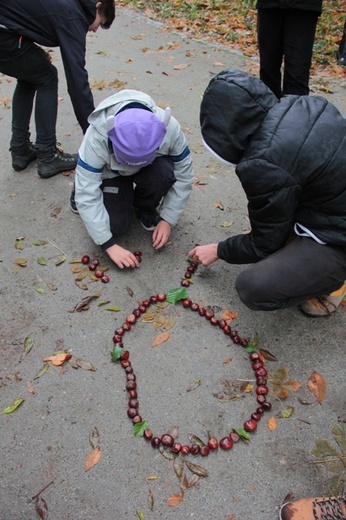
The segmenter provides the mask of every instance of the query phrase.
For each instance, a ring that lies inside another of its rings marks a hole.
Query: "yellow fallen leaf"
[[[101,457],[101,451],[100,447],[98,447],[95,449],[87,455],[85,465],[85,472],[89,471],[92,467],[93,467],[100,461]]]
[[[53,356],[48,357],[42,360],[45,362],[51,361],[53,365],[59,366],[63,365],[63,363],[72,357],[72,354],[68,353],[62,353],[64,354],[60,354]]]
[[[156,346],[163,343],[167,341],[170,336],[170,333],[168,332],[164,332],[160,334],[159,334],[154,341],[152,345],[152,347]]]
[[[175,70],[181,70],[185,69],[190,65],[188,64],[179,64],[181,65],[176,65],[172,68]]]
[[[167,501],[167,505],[173,507],[179,504],[183,499],[183,495],[181,494],[174,494],[170,496]]]
[[[222,315],[221,317],[229,326],[233,320],[234,319],[238,317],[238,312],[236,311],[232,312],[228,310],[225,310]]]
[[[271,431],[275,430],[277,427],[277,422],[275,417],[274,416],[270,418],[269,417],[267,424],[268,425],[268,429]]]
[[[315,397],[319,403],[321,405],[325,397],[327,388],[326,386],[326,382],[323,376],[314,371],[311,375],[308,381],[308,387],[310,391]]]

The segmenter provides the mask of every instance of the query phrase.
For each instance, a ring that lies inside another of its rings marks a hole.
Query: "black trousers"
[[[252,265],[241,272],[236,281],[236,289],[242,302],[251,309],[269,311],[295,306],[312,298],[333,292],[341,287],[346,279],[346,247],[342,247],[326,245],[321,245],[311,238],[297,236],[279,251]]]
[[[279,98],[286,94],[303,95],[309,95],[309,76],[318,15],[317,11],[311,11],[298,9],[260,8],[258,12],[257,30],[260,61],[260,78],[275,94]],[[283,64],[283,81],[281,70]]]
[[[138,173],[128,176],[120,176],[104,180],[101,186],[103,193],[104,204],[109,215],[110,221],[110,225],[113,236],[117,236],[126,233],[129,229],[133,213],[133,207],[137,210],[146,210],[153,211],[159,206],[161,199],[165,196],[176,180],[174,173],[174,168],[172,159],[166,155],[155,159],[153,163],[141,169]]]
[[[33,44],[26,44],[24,49],[17,49],[12,52],[7,52],[0,49],[0,72],[17,79],[12,101],[12,130],[11,147],[19,147],[27,143],[30,137],[30,122],[34,106],[36,137],[35,144],[43,148],[56,144],[56,127],[58,104],[58,75],[56,67],[51,63],[48,55],[40,46]]]

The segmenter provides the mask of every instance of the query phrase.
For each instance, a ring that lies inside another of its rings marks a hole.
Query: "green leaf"
[[[25,249],[24,248],[23,239],[23,237],[21,237],[16,239],[15,248],[21,250]]]
[[[243,428],[233,428],[233,432],[234,431],[242,438],[248,440],[250,440],[251,437],[249,433]]]
[[[12,405],[9,406],[4,409],[2,413],[4,414],[8,414],[13,412],[14,411],[24,402],[24,398],[20,397],[18,397],[14,399]]]
[[[196,444],[201,447],[205,445],[205,443],[200,438],[193,434],[188,434],[188,437],[191,443]]]
[[[293,415],[294,411],[294,407],[290,406],[287,406],[287,408],[279,412],[278,417],[281,418],[289,418]]]
[[[136,437],[143,437],[144,431],[149,428],[148,422],[144,420],[138,423],[133,426],[133,432]]]
[[[123,348],[122,348],[118,346],[114,346],[111,352],[111,358],[113,362],[116,362],[121,356],[123,352]]]
[[[37,288],[36,291],[40,294],[46,294],[46,291],[45,290],[41,288]]]
[[[66,260],[66,256],[64,255],[62,256],[61,256],[55,261],[55,265],[57,266],[65,262]]]
[[[339,422],[333,427],[332,432],[333,436],[335,440],[339,446],[342,452],[342,454],[346,456],[346,423]]]
[[[254,342],[252,342],[250,343],[246,346],[244,350],[250,354],[257,351],[256,346]]]
[[[116,312],[122,311],[122,308],[114,306],[112,307],[107,307],[105,310]]]
[[[38,264],[41,265],[45,266],[47,265],[46,261],[44,257],[39,257],[37,260]]]
[[[36,374],[34,377],[34,380],[38,379],[40,377],[45,374],[46,371],[50,369],[50,365],[47,361]]]
[[[328,480],[328,484],[329,492],[331,496],[342,496],[344,492],[344,487],[345,485],[344,476],[340,474],[332,477]]]
[[[331,447],[329,443],[326,439],[320,439],[315,441],[316,447],[312,452],[313,455],[317,457],[323,457],[321,458],[330,457],[339,457],[338,451]]]
[[[33,242],[33,245],[37,246],[41,246],[46,244],[49,242],[46,240],[37,240]]]
[[[180,287],[182,288],[178,288],[170,290],[166,295],[166,300],[170,303],[171,303],[175,304],[177,301],[188,298],[189,294],[186,288]]]
[[[34,344],[34,341],[32,336],[30,335],[26,337],[24,341],[24,353],[27,354],[30,352]]]
[[[140,520],[145,520],[145,518],[142,512],[138,509],[136,509],[136,513],[139,519]]]

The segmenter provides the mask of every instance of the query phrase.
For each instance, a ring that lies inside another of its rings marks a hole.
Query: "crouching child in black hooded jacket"
[[[334,312],[346,294],[346,150],[346,121],[335,106],[322,97],[286,95],[279,100],[260,79],[242,71],[229,69],[220,73],[210,81],[202,100],[200,114],[201,131],[205,145],[216,157],[233,166],[247,197],[251,231],[214,244],[197,246],[188,254],[206,266],[220,259],[232,264],[251,264],[237,278],[236,289],[242,302],[252,310],[275,310],[297,305],[308,316],[325,316]]]

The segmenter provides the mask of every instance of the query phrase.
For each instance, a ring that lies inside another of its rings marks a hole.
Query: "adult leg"
[[[101,186],[103,193],[103,200],[110,219],[110,227],[113,235],[116,236],[124,234],[128,231],[131,221],[133,209],[133,176],[120,176],[104,180]]]
[[[284,10],[278,9],[264,8],[266,9],[258,9],[258,19],[257,24],[258,42],[260,62],[260,78],[272,91],[279,99],[282,95],[281,78],[281,69],[283,57],[283,34]]]
[[[10,55],[7,60],[2,57],[0,65],[2,73],[17,79],[17,85],[14,93],[12,105],[12,133],[11,146],[19,146],[28,141],[30,121],[35,94],[36,94],[35,113],[36,135],[36,145],[42,148],[56,144],[56,136],[55,132],[57,115],[58,77],[56,68],[50,62],[48,54],[39,46],[32,44],[27,44],[24,51],[18,50]]]
[[[275,310],[294,306],[313,298],[324,294],[328,294],[340,288],[346,279],[346,248],[325,245],[321,245],[312,239],[304,237],[295,237],[293,241],[279,251],[260,261],[241,272],[236,281],[236,289],[242,302],[252,310]]]
[[[58,88],[58,78],[57,69],[51,64],[49,56],[42,48],[34,44],[26,43],[24,50],[17,50],[6,63],[1,59],[1,71],[5,74],[17,78],[17,85],[13,102],[13,114],[11,147],[13,167],[17,170],[24,169],[33,158],[37,157],[37,169],[40,177],[47,178],[62,172],[74,169],[77,161],[77,156],[64,153],[56,147],[56,131]],[[34,154],[29,143],[29,132],[30,120],[35,92],[36,92],[35,109],[36,141],[36,151]],[[23,161],[22,150],[25,157]]]
[[[286,10],[284,29],[284,67],[283,90],[283,94],[309,95],[309,79],[316,28],[318,18],[318,14],[314,11],[310,11],[298,9]]]

